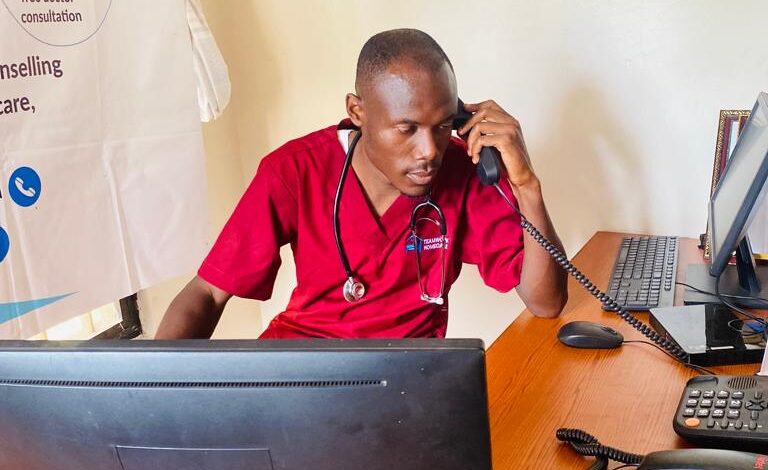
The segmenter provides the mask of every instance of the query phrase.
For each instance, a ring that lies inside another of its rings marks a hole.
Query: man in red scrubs
[[[537,243],[523,233],[517,216],[494,187],[481,185],[474,169],[483,145],[499,149],[505,172],[500,187],[533,225],[563,250],[546,210],[539,181],[531,167],[519,123],[493,100],[464,106],[473,115],[458,132],[462,139],[451,136],[451,123],[457,112],[457,85],[451,63],[439,45],[422,31],[403,29],[378,33],[365,44],[358,60],[355,93],[346,95],[347,120],[284,144],[262,160],[254,178],[195,277],[172,302],[158,330],[156,339],[210,337],[231,295],[261,300],[269,299],[280,263],[279,247],[290,243],[296,265],[297,283],[285,311],[276,316],[261,338],[346,337],[444,337],[448,318],[448,293],[464,262],[477,265],[485,284],[504,293],[515,288],[532,313],[544,317],[558,316],[567,300],[566,275]],[[349,145],[358,137],[338,210],[339,234],[351,274],[365,286],[365,294],[354,303],[345,299],[343,287],[349,276],[341,260],[333,229],[335,195]],[[428,200],[431,205],[413,209]]]

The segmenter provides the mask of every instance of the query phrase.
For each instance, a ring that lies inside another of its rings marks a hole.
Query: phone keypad
[[[697,443],[704,443],[712,446],[746,450],[756,447],[768,448],[768,381],[768,377],[750,376],[737,377],[721,376],[701,376],[690,380],[682,394],[674,422],[675,431],[683,437]],[[743,385],[741,388],[730,385]]]

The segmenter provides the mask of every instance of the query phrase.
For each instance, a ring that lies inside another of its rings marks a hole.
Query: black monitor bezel
[[[234,468],[309,468],[334,470],[357,468],[492,468],[484,347],[481,340],[463,339],[317,339],[313,340],[276,340],[76,341],[0,341],[0,426],[3,443],[0,447],[0,468],[61,469],[104,468],[118,460],[127,469],[189,468],[191,462],[205,462],[194,468],[216,468],[224,463]]]

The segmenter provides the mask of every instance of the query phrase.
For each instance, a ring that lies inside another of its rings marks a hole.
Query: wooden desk
[[[650,345],[633,343],[614,350],[590,350],[569,348],[559,343],[555,335],[562,324],[575,320],[588,320],[603,323],[622,333],[627,341],[645,338],[613,313],[602,311],[599,303],[574,280],[569,279],[569,301],[561,317],[555,320],[539,319],[526,310],[487,350],[487,366],[493,464],[495,470],[536,468],[583,469],[595,459],[579,457],[570,447],[556,440],[555,431],[562,427],[582,429],[598,438],[603,444],[641,455],[656,450],[689,447],[673,430],[672,420],[686,381],[697,373],[684,367]],[[598,232],[575,257],[574,264],[601,288],[606,287],[623,234]],[[686,264],[704,262],[694,239],[680,239],[677,281],[684,281]],[[759,364],[712,368],[718,373],[735,375],[752,374],[759,369]],[[682,304],[682,286],[677,286],[675,305]],[[647,323],[648,314],[638,314]]]

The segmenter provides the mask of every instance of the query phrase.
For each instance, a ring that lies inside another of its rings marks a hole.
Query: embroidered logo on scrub
[[[406,237],[405,248],[405,252],[417,251],[420,253],[424,251],[439,249],[443,248],[443,239],[444,241],[444,248],[447,249],[449,244],[449,238],[446,236],[445,238],[441,237],[435,237],[423,239],[417,236],[410,234]]]

